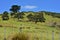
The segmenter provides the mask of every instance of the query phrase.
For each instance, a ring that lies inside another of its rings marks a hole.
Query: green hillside
[[[12,34],[21,33],[19,32],[27,33],[32,36],[30,37],[31,39],[32,40],[36,39],[34,37],[38,38],[35,40],[42,40],[40,39],[45,40],[52,40],[52,32],[53,30],[55,34],[53,35],[55,35],[54,38],[55,40],[59,40],[59,34],[60,28],[58,26],[54,27],[51,27],[51,26],[53,22],[57,22],[57,24],[60,24],[60,18],[54,17],[53,17],[50,15],[48,15],[44,13],[44,16],[46,20],[45,21],[45,22],[40,23],[42,22],[37,22],[37,24],[36,24],[33,22],[29,22],[25,21],[28,20],[26,16],[30,13],[25,13],[24,20],[23,18],[24,21],[23,22],[16,20],[18,19],[12,18],[9,16],[9,20],[7,21],[3,21],[0,14],[0,40],[3,40],[4,38],[4,34],[5,36],[4,31],[5,29],[6,33],[5,31],[6,35],[7,40]],[[22,27],[22,30],[20,30],[20,27]],[[42,35],[42,39],[41,37]],[[32,14],[33,14],[33,13],[32,12]]]

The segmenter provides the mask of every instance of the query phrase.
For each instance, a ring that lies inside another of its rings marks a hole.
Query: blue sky
[[[4,13],[2,12],[7,11],[9,12],[9,8],[10,9],[12,5],[17,5],[21,6],[21,10],[19,11],[47,11],[56,12],[60,12],[60,0],[0,0],[0,13]]]

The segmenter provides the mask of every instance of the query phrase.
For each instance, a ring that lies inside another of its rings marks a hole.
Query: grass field
[[[36,39],[36,40],[52,40],[52,31],[54,31],[54,40],[59,40],[59,36],[60,34],[59,33],[60,32],[60,29],[55,27],[50,27],[49,25],[50,25],[50,24],[52,21],[55,21],[57,22],[60,23],[60,19],[59,18],[52,18],[51,16],[45,15],[46,21],[45,23],[40,23],[39,21],[36,25],[34,22],[18,22],[17,19],[13,19],[11,18],[8,21],[3,21],[0,16],[0,25],[2,25],[3,27],[0,27],[0,40],[3,40],[4,39],[4,36],[6,36],[7,39],[10,35],[15,34],[20,32],[29,33],[31,37],[31,40],[35,40]],[[23,29],[21,30],[18,28],[23,27]],[[4,32],[5,31],[5,33]],[[25,20],[25,19],[24,20]],[[5,35],[6,34],[6,35]]]

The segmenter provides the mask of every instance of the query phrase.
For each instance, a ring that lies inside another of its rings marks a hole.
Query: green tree
[[[17,15],[18,20],[23,19],[25,14],[23,13],[25,12],[19,12]]]
[[[15,13],[16,13],[20,10],[21,6],[16,5],[12,5],[11,9],[9,10],[11,11]]]
[[[8,20],[9,19],[8,12],[6,10],[4,13],[3,11],[2,19],[4,20]]]
[[[10,9],[11,13],[11,17],[16,18],[17,18],[17,14],[21,8],[21,6],[16,5],[12,5]]]
[[[15,13],[11,12],[10,14],[13,19],[14,17]]]
[[[41,22],[45,22],[46,18],[45,20],[44,16],[42,11],[41,13],[39,13],[38,17],[39,15],[39,21]]]
[[[33,18],[34,18],[35,23],[40,22],[45,22],[45,19],[43,13],[41,11],[40,13],[36,12],[36,13]]]
[[[30,14],[28,15],[27,16],[27,17],[29,21],[33,21],[33,16],[34,15]]]

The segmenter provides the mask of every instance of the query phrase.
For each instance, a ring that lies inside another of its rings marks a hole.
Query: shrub
[[[9,18],[8,14],[10,14],[6,11],[4,11],[2,16],[2,20],[8,20]]]

